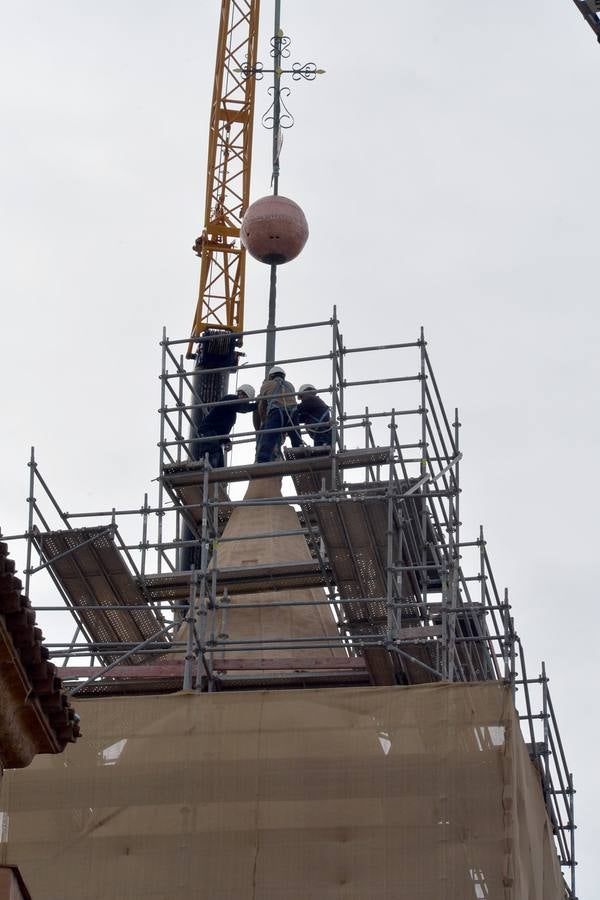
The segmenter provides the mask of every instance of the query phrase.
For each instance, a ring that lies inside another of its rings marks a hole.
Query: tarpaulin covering
[[[205,898],[209,900],[422,900],[563,900],[565,895],[537,772],[528,759],[509,690],[499,683],[213,693],[78,700],[83,738],[58,757],[38,757],[28,769],[5,773],[2,790],[2,862],[18,865],[35,900],[133,900],[139,898]]]

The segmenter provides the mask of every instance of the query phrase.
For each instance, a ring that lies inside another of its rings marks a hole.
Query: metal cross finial
[[[274,196],[278,196],[280,167],[279,161],[282,143],[282,129],[290,128],[294,124],[294,120],[283,99],[289,96],[290,88],[281,86],[281,75],[291,75],[294,81],[306,80],[311,81],[324,72],[311,62],[303,64],[295,63],[289,68],[283,68],[282,60],[289,58],[291,38],[283,33],[280,22],[281,0],[275,0],[274,31],[271,41],[271,55],[273,59],[273,68],[266,70],[261,62],[239,69],[247,78],[252,77],[259,80],[267,73],[273,74],[273,83],[268,92],[273,99],[271,105],[262,118],[262,126],[272,130],[272,175],[271,184]],[[266,343],[266,374],[275,360],[275,328],[277,281],[277,265],[271,265],[270,272],[269,306]]]
[[[268,90],[269,95],[273,98],[270,106],[261,118],[264,127],[273,131],[272,158],[272,186],[274,195],[278,195],[279,167],[279,160],[282,142],[282,130],[293,126],[295,120],[283,100],[291,94],[290,87],[281,86],[281,75],[291,75],[293,81],[313,81],[317,75],[325,74],[325,70],[317,68],[314,62],[291,64],[291,68],[282,68],[282,61],[290,56],[291,38],[283,33],[280,23],[280,12],[281,0],[275,0],[275,12],[274,33],[271,39],[271,55],[273,59],[273,68],[265,69],[263,63],[259,62],[252,66],[239,69],[246,77],[254,76],[259,81],[267,74],[273,74],[273,84]]]

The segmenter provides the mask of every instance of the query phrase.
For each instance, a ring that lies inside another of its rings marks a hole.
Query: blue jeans
[[[290,419],[294,414],[279,407],[273,407],[268,413],[266,419],[257,435],[257,443],[256,462],[259,463],[272,461],[280,454],[281,446],[285,439],[288,433],[292,436],[292,444],[297,446],[294,441],[295,430],[284,431],[272,433],[263,433],[270,429],[282,429],[287,425],[291,424]]]

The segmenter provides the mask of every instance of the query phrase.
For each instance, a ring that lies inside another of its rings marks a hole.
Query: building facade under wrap
[[[529,758],[514,708],[510,686],[491,682],[281,691],[118,697],[79,700],[84,738],[60,757],[38,757],[27,771],[6,773],[2,797],[2,859],[18,865],[35,900],[138,900],[155,897],[254,900],[368,900],[563,900],[565,892],[540,785],[540,773]]]

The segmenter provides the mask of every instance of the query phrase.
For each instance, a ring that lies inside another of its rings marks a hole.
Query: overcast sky
[[[600,47],[570,0],[482,2],[478,0],[385,0],[368,5],[339,0],[283,1],[282,27],[293,37],[291,61],[313,61],[328,71],[317,83],[293,85],[290,105],[297,124],[285,137],[280,190],[303,205],[312,232],[306,250],[280,274],[279,322],[327,318],[336,301],[347,345],[416,340],[421,324],[448,409],[459,407],[462,424],[462,536],[473,535],[483,522],[497,581],[508,586],[532,674],[546,659],[566,750],[578,786],[579,895],[584,900],[600,897],[596,876],[599,730],[596,663],[599,427],[597,413],[599,383],[598,236],[600,125],[595,99],[600,70]],[[3,140],[0,146],[3,466],[0,523],[6,534],[25,529],[28,449],[34,443],[42,469],[66,510],[138,505],[157,471],[159,339],[164,324],[171,336],[187,337],[196,303],[198,262],[190,247],[202,227],[208,120],[218,15],[218,1],[32,0],[18,4],[3,2],[0,95]],[[262,327],[266,318],[267,270],[255,263],[249,266],[246,326]],[[269,192],[269,135],[256,123],[254,197]],[[264,2],[260,57],[267,59],[272,6]],[[268,106],[264,81],[257,93],[258,115]],[[12,546],[19,566],[25,565],[22,549]]]

